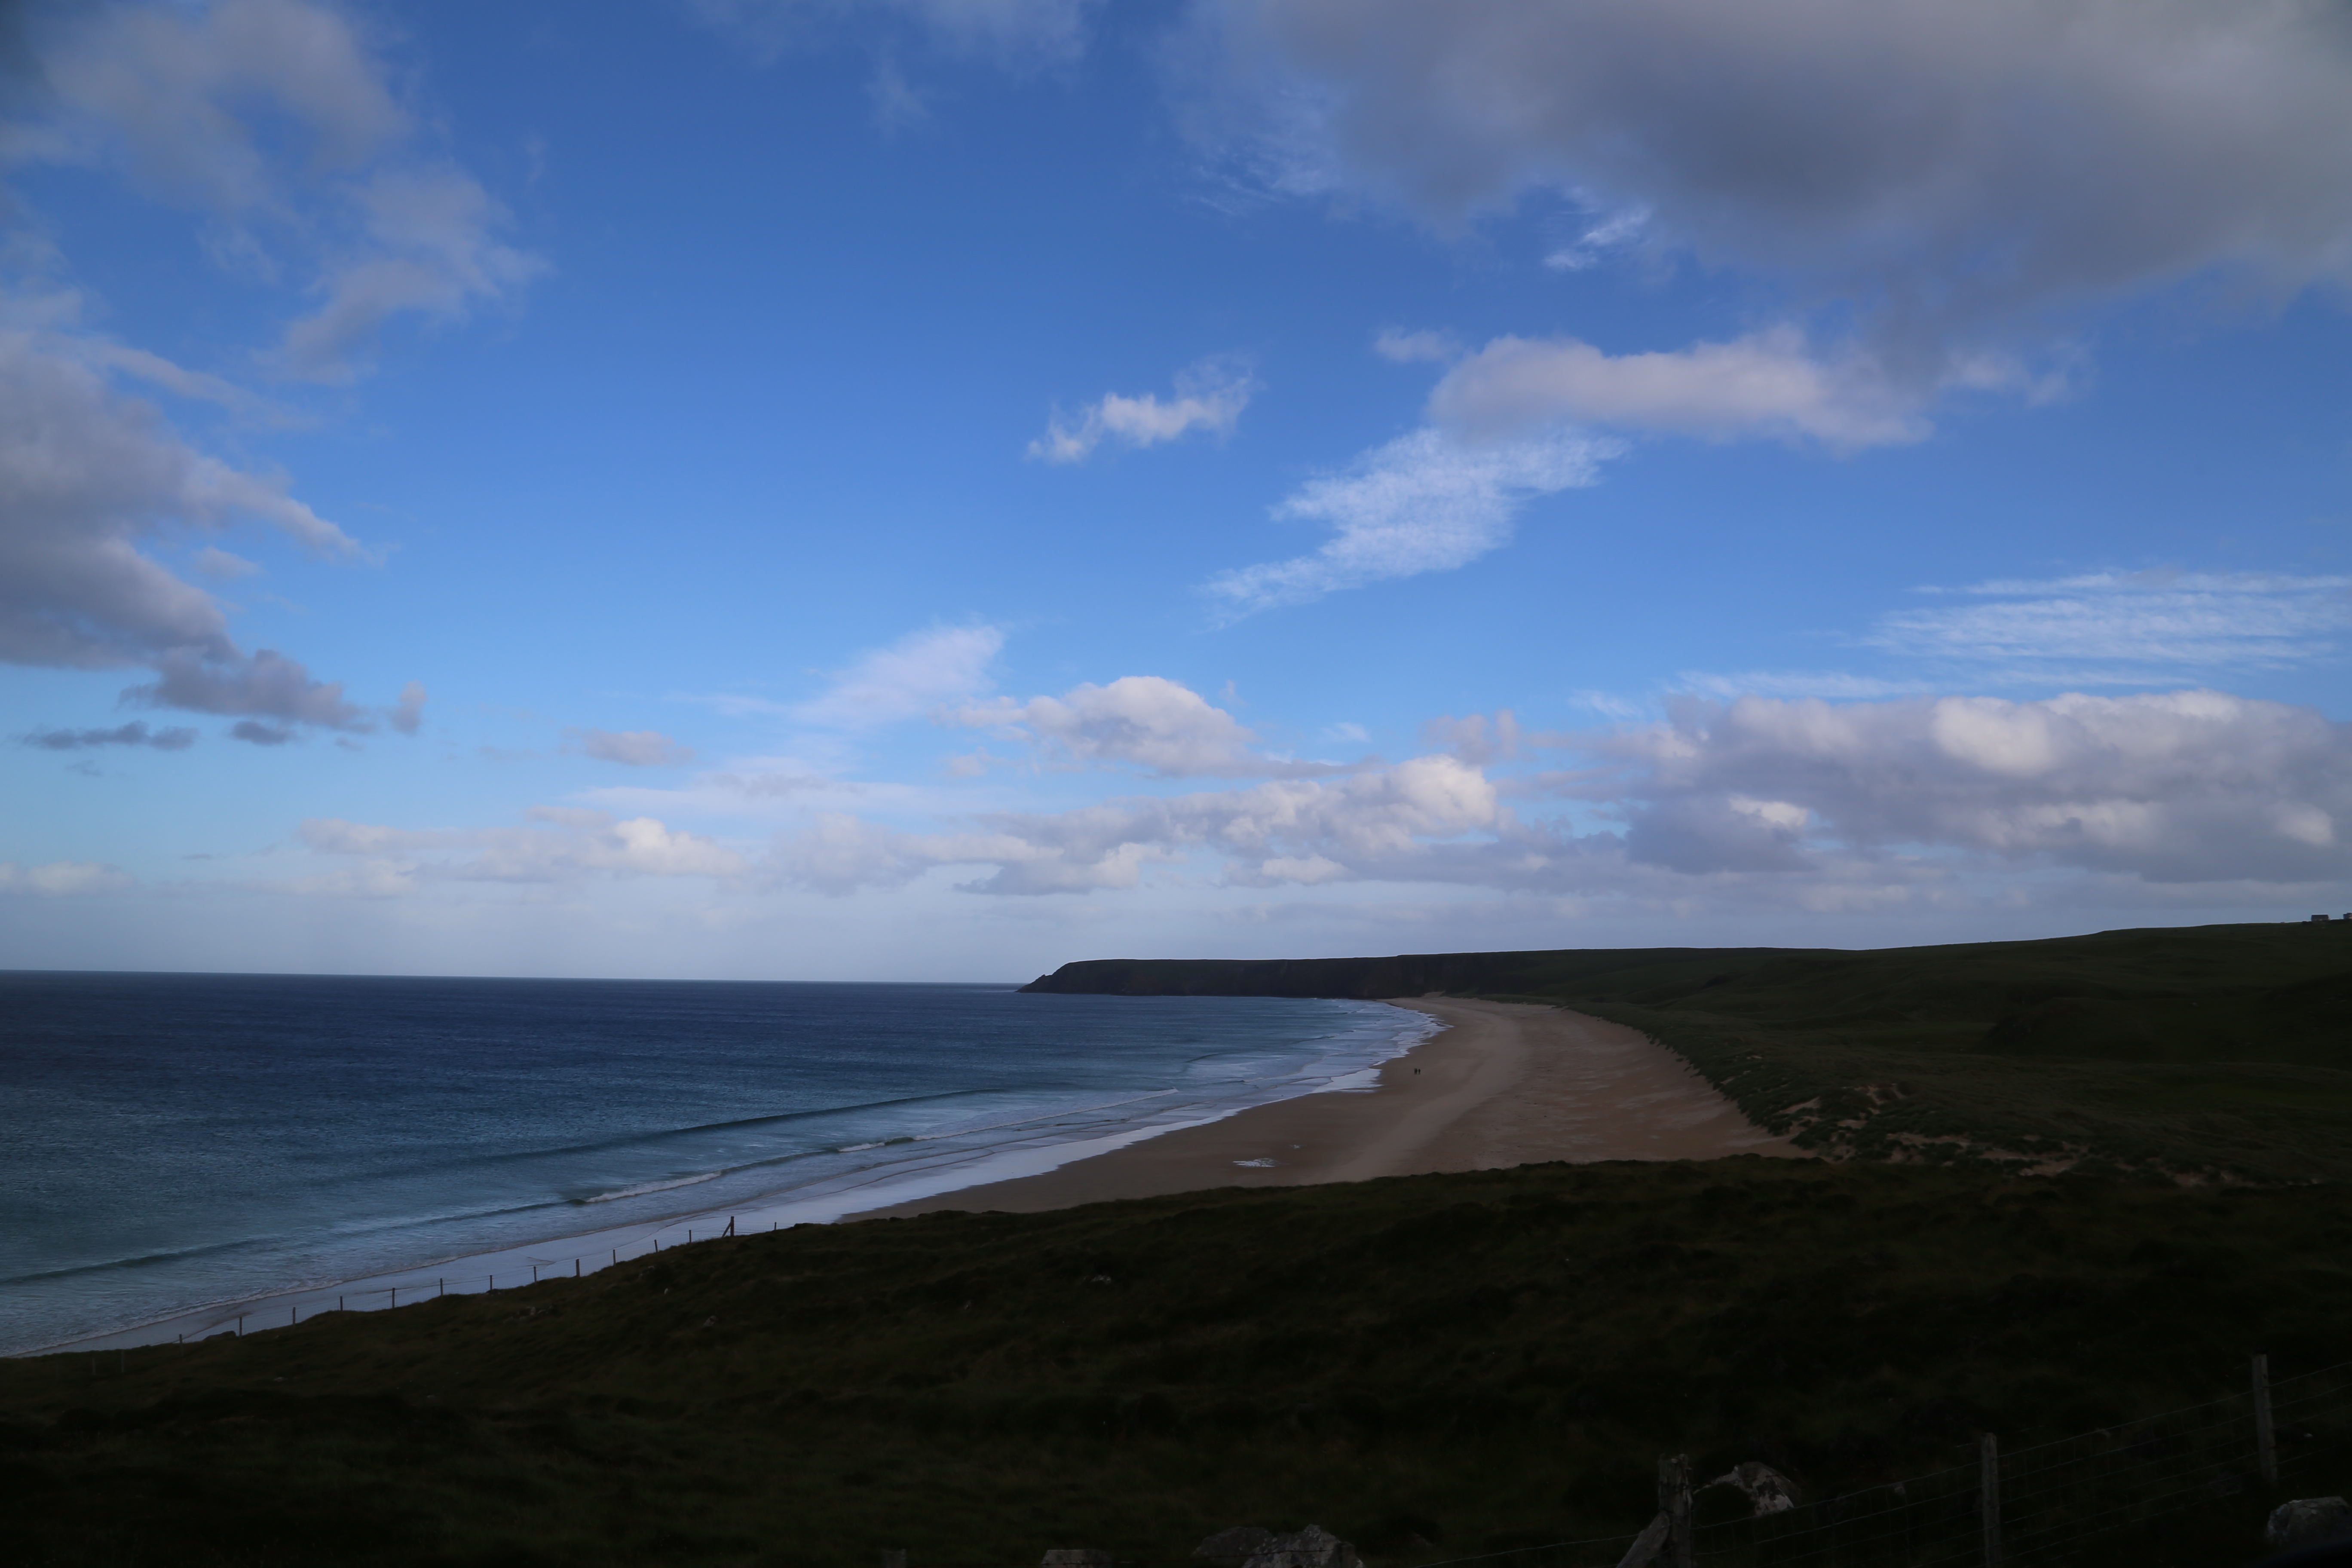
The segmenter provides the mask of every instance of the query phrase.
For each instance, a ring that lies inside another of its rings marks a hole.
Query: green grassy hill
[[[1840,1157],[1981,1163],[2018,1169],[2090,1168],[2200,1180],[2291,1181],[2352,1178],[2352,922],[2128,930],[2045,941],[1846,952],[1759,949],[1580,950],[1286,962],[1098,961],[1067,965],[1029,989],[1057,992],[1393,996],[1433,991],[1556,1003],[1635,1026],[1679,1050],[1759,1122]]]
[[[1979,1428],[2023,1445],[2243,1390],[2247,1354],[2265,1349],[2283,1375],[2344,1360],[2352,1305],[2352,1194],[2340,1188],[2192,1191],[2075,1178],[2013,1182],[1968,1171],[1740,1159],[1706,1164],[1549,1166],[1306,1189],[1231,1190],[1031,1215],[948,1214],[705,1243],[590,1277],[181,1347],[0,1362],[0,1505],[15,1562],[33,1564],[870,1564],[883,1547],[908,1547],[909,1568],[1029,1567],[1047,1546],[1105,1546],[1140,1568],[1180,1564],[1202,1536],[1234,1523],[1331,1527],[1384,1568],[1634,1530],[1648,1517],[1655,1457],[1689,1449],[1706,1476],[1750,1458],[1784,1468],[1811,1499],[1968,1461]],[[2258,1556],[2259,1489],[2206,1496],[2164,1529],[2113,1535],[2073,1561],[2210,1568]],[[2351,1425],[2317,1429],[2288,1494],[2342,1491]]]

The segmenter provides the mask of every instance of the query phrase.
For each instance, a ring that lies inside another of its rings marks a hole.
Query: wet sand
[[[977,1186],[852,1215],[851,1219],[904,1215],[947,1209],[1034,1212],[1110,1199],[1150,1196],[1222,1186],[1275,1186],[1355,1181],[1381,1176],[1499,1168],[1538,1162],[1708,1159],[1745,1153],[1808,1158],[1804,1151],[1756,1127],[1681,1059],[1636,1032],[1600,1019],[1542,1005],[1432,997],[1390,999],[1438,1018],[1449,1026],[1410,1054],[1384,1066],[1377,1089],[1316,1093],[1252,1109],[1216,1122],[1181,1130],[1037,1175]]]

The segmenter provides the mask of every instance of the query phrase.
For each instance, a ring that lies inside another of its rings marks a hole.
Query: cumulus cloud
[[[483,829],[406,829],[329,818],[307,819],[297,831],[301,843],[320,855],[351,858],[356,866],[326,878],[280,884],[281,890],[380,896],[407,892],[436,882],[562,883],[592,877],[707,877],[724,880],[743,876],[748,865],[740,853],[704,836],[673,828],[650,816],[624,819],[593,810],[541,806],[526,813],[530,826]]]
[[[963,889],[991,895],[1077,894],[1137,888],[1151,867],[1212,860],[1226,886],[1265,889],[1377,882],[1469,887],[1668,914],[1730,904],[1832,912],[1970,904],[1983,878],[2057,872],[2053,897],[2095,885],[2105,898],[2252,900],[2352,878],[2352,730],[2310,710],[2200,690],[2116,698],[2074,695],[2034,702],[1951,697],[1842,704],[1748,697],[1727,704],[1684,701],[1672,721],[1580,737],[1520,735],[1503,718],[1437,721],[1432,735],[1452,750],[1328,780],[1274,780],[1244,788],[1110,800],[1056,813],[984,813],[962,833],[919,834],[838,814],[779,840],[760,876],[834,894],[902,884],[937,867],[981,867]],[[1528,744],[1580,747],[1593,766],[1498,780],[1489,771]],[[1580,831],[1570,817],[1528,816],[1545,798],[1577,802],[1602,826]]]
[[[231,468],[190,447],[149,405],[116,394],[90,367],[35,332],[0,332],[0,661],[85,669],[146,665],[157,677],[123,693],[134,704],[355,730],[374,727],[369,713],[343,699],[341,683],[314,680],[299,662],[268,649],[247,654],[228,637],[225,610],[210,594],[173,574],[142,548],[179,533],[216,531],[247,521],[268,523],[318,556],[349,559],[362,554],[355,541],[289,494],[281,479]]]
[[[1757,429],[1786,430],[1790,398],[1846,426],[1875,378],[1916,395],[1985,379],[1985,355],[2048,346],[2090,307],[2200,278],[2273,298],[2345,279],[2352,258],[2352,38],[2339,9],[2302,0],[2102,0],[2055,7],[2034,0],[1801,0],[1763,8],[1734,0],[1498,0],[1474,5],[1428,5],[1418,0],[1207,0],[1230,105],[1258,105],[1255,163],[1286,189],[1378,191],[1448,225],[1538,190],[1596,216],[1573,260],[1596,259],[1612,218],[1638,214],[1642,245],[1779,280],[1792,319],[1856,320],[1860,336],[1833,354],[1778,364],[1787,387]],[[1726,421],[1692,384],[1697,359],[1738,357],[1738,344],[1703,345],[1645,365],[1616,365],[1550,344],[1548,384],[1575,405],[1633,405],[1669,429]]]
[[[793,868],[822,867],[829,892],[901,882],[932,866],[992,865],[993,872],[966,888],[985,894],[1037,895],[1132,888],[1146,867],[1204,850],[1228,858],[1227,879],[1252,886],[1362,877],[1368,868],[1415,856],[1421,838],[1457,837],[1496,826],[1498,816],[1495,786],[1475,769],[1439,755],[1330,782],[1283,779],[1241,790],[1112,801],[1056,814],[988,813],[974,818],[981,833],[929,836],[900,833],[843,816],[779,844],[779,864]],[[816,872],[796,869],[794,877],[814,887]]]
[[[1155,393],[1134,396],[1108,393],[1074,420],[1055,412],[1044,434],[1026,448],[1029,458],[1058,464],[1081,463],[1106,441],[1130,447],[1143,447],[1173,441],[1195,430],[1229,435],[1259,385],[1244,363],[1234,356],[1219,356],[1196,363],[1176,375],[1174,395],[1163,403]]]
[[[594,759],[633,766],[674,766],[692,760],[696,752],[659,731],[649,731],[617,732],[593,728],[570,730],[565,732],[582,753]]]
[[[0,895],[14,893],[47,896],[69,896],[119,891],[135,885],[136,879],[112,867],[89,862],[58,861],[37,866],[25,866],[13,862],[0,862]]]
[[[125,689],[124,700],[141,705],[228,715],[244,714],[334,730],[359,731],[373,729],[373,721],[364,710],[343,699],[343,683],[315,680],[299,663],[266,648],[247,657],[233,652],[210,658],[192,653],[173,653],[157,661],[158,680]]]
[[[1004,642],[1003,630],[986,624],[929,628],[868,653],[835,677],[828,691],[786,710],[803,723],[827,728],[865,729],[922,715],[941,704],[984,691],[992,684],[991,668]]]
[[[120,746],[142,747],[163,751],[184,751],[195,742],[198,731],[189,728],[173,726],[152,731],[142,721],[132,721],[112,729],[58,729],[18,735],[19,743],[45,750],[66,751]]]
[[[1339,771],[1331,764],[1298,763],[1264,755],[1255,749],[1256,734],[1183,685],[1160,677],[1129,676],[1103,685],[1082,684],[1060,697],[1036,697],[1022,702],[1007,699],[953,710],[940,716],[951,723],[995,728],[1009,736],[1085,763],[1104,763],[1136,766],[1161,778],[1213,776],[1296,776]]]
[[[1229,618],[1301,603],[1374,582],[1458,568],[1508,542],[1517,513],[1530,499],[1595,483],[1599,464],[1622,449],[1609,439],[1558,432],[1497,444],[1468,445],[1433,428],[1422,428],[1368,453],[1348,471],[1312,480],[1275,508],[1275,517],[1324,522],[1334,535],[1311,555],[1227,572],[1212,580],[1205,589]]]
[[[1634,858],[1687,872],[1797,869],[1827,846],[1874,852],[1911,846],[1961,852],[2011,865],[2040,863],[2169,882],[2226,881],[2315,882],[2352,875],[2352,729],[2308,709],[2202,690],[2118,697],[2069,695],[2032,703],[1960,696],[1843,705],[1747,697],[1726,705],[1698,704],[1667,724],[1630,731],[1603,744],[1630,768],[1577,781],[1574,792],[1622,803],[1629,816],[1628,848]]]

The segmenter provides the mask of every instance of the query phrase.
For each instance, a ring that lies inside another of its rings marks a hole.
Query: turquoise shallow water
[[[561,1239],[593,1233],[615,1247],[671,1235],[695,1216],[741,1212],[761,1225],[814,1219],[1060,1163],[1075,1152],[1353,1079],[1426,1035],[1427,1019],[1381,1004],[1309,1000],[1023,995],[1000,985],[794,984],[0,973],[0,1352],[23,1351],[287,1292],[525,1247],[562,1255]]]

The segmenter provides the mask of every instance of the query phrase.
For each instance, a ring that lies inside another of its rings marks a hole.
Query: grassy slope
[[[1432,990],[1555,1002],[1635,1026],[1679,1050],[1760,1122],[1839,1154],[2049,1167],[2088,1161],[2094,1168],[2265,1181],[2352,1178],[2352,925],[2332,922],[2123,931],[2055,940],[1843,952],[1763,949],[1578,950],[1272,963],[1107,962],[1070,965],[1038,984],[1057,990],[1391,995]]]
[[[2336,923],[2117,931],[2059,941],[1786,956],[1643,988],[1556,985],[1548,995],[1645,1030],[1682,1052],[1760,1121],[1818,1147],[1866,1157],[1960,1159],[2023,1164],[2088,1160],[2095,1167],[2265,1181],[2352,1178],[2352,928]]]
[[[1743,1160],[1703,1165],[1547,1166],[1310,1189],[1227,1191],[1032,1215],[945,1215],[709,1243],[596,1276],[181,1348],[0,1363],[0,1508],[27,1563],[873,1563],[877,1547],[907,1545],[914,1568],[1032,1563],[1047,1545],[1107,1545],[1132,1563],[1175,1564],[1202,1534],[1234,1522],[1331,1526],[1385,1564],[1638,1528],[1655,1454],[1688,1447],[1706,1475],[1739,1458],[1767,1458],[1816,1494],[1950,1464],[1979,1426],[2014,1445],[2228,1394],[2258,1348],[2287,1374],[2341,1360],[2352,1299],[2352,1194],[2335,1187],[2188,1192],[2077,1178],[2007,1182],[1975,1171]],[[2265,1499],[2242,1498],[2128,1547],[2142,1564],[2242,1562]],[[2352,1479],[2334,1471],[2294,1479],[2305,1494]]]

